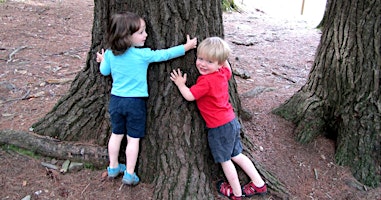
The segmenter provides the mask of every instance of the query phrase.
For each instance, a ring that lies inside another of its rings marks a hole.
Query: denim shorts
[[[242,153],[243,149],[241,142],[240,135],[240,124],[236,118],[231,121],[221,126],[214,128],[208,129],[208,141],[211,152],[216,163],[221,163],[229,160],[233,157],[238,155],[238,154]]]
[[[111,95],[109,106],[109,111],[111,120],[112,132],[115,134],[126,134],[131,137],[136,138],[142,138],[145,136],[146,120],[146,110],[147,112],[146,103],[146,98],[126,97],[120,97],[113,95]]]

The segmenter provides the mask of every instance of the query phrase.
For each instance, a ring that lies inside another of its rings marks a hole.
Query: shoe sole
[[[113,173],[112,175],[108,174],[108,178],[112,178],[112,179],[117,177],[121,175],[122,174],[124,173],[120,172],[119,173],[114,175]]]
[[[251,194],[253,195],[248,195],[242,194],[243,197],[247,197],[260,196],[265,196],[267,194],[267,190],[266,192]]]
[[[122,183],[126,185],[133,186],[139,185],[137,184],[140,182],[131,182],[122,180]]]
[[[128,179],[124,177],[123,176],[122,182],[123,184],[133,186],[137,185],[140,181],[136,174],[134,173],[131,178],[132,179]],[[126,174],[125,175],[126,177]]]

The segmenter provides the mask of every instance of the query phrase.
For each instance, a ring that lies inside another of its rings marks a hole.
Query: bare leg
[[[260,187],[264,185],[265,183],[258,172],[251,160],[248,157],[241,153],[231,159],[240,166],[244,172],[248,175],[255,186]]]
[[[121,142],[124,136],[125,135],[121,135],[112,133],[109,140],[108,145],[108,149],[110,164],[109,163],[110,168],[117,168],[119,163],[118,160],[119,153]]]
[[[232,161],[230,160],[222,163],[221,164],[222,168],[227,179],[233,190],[233,194],[236,196],[242,196],[241,185],[240,186],[238,175],[235,167]]]
[[[137,160],[139,151],[139,144],[140,138],[134,138],[127,136],[126,156],[126,170],[129,174],[133,174],[134,173]]]

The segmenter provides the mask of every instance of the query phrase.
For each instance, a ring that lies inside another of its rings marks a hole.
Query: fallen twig
[[[75,71],[71,71],[63,74],[66,76],[74,74],[77,74],[83,70],[77,70]]]
[[[252,46],[257,44],[260,42],[245,41],[246,42],[240,41],[232,41],[233,44],[247,46]]]
[[[293,83],[295,83],[297,82],[293,80],[280,74],[276,72],[272,71],[273,76],[274,75],[282,78]]]
[[[47,83],[52,84],[62,84],[66,83],[71,82],[75,79],[73,78],[64,78],[60,79],[50,79],[46,80]]]
[[[22,97],[11,99],[6,100],[2,102],[0,102],[0,104],[2,104],[14,101],[22,100],[26,100],[34,98],[42,97],[45,96],[45,92],[41,91],[43,92],[39,92],[33,95],[30,95],[30,90],[28,90]]]
[[[82,196],[85,191],[90,185],[90,184],[91,183],[87,184],[85,188],[82,190],[81,194]]]
[[[124,185],[123,182],[119,188],[119,191],[121,191]]]
[[[11,99],[5,100],[5,101],[0,103],[1,104],[11,102],[13,101],[24,100],[31,98],[29,95],[30,94],[30,90],[28,90],[22,97]]]
[[[318,180],[318,172],[316,168],[314,168],[315,179]]]
[[[14,55],[19,51],[23,49],[27,48],[27,46],[22,46],[16,49],[12,52],[9,54],[9,58],[6,63],[8,63],[12,61],[12,56]]]
[[[49,163],[43,162],[41,162],[41,165],[49,169],[57,170],[60,168],[57,166]]]
[[[30,90],[26,90],[28,91],[22,96],[24,97],[21,97],[21,100],[25,100],[28,99],[29,93],[30,95]]]

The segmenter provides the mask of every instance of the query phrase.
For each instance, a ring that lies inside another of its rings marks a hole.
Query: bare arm
[[[190,39],[190,37],[191,36],[187,35],[187,41],[185,45],[184,43],[185,52],[187,52],[189,50],[193,49],[197,47],[197,38]]]
[[[175,83],[183,97],[188,101],[194,101],[195,99],[192,93],[191,93],[189,88],[185,85],[187,76],[185,73],[183,77],[181,70],[180,72],[180,69],[177,69],[177,72],[175,69],[171,74],[171,75],[170,79]]]

